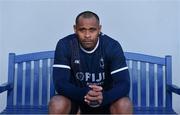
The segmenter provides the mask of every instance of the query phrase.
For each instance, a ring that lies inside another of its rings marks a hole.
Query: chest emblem
[[[104,69],[104,60],[101,56],[100,60],[100,64],[99,62],[101,68]]]
[[[75,65],[76,64],[80,64],[80,60],[76,60],[78,59],[74,60]]]

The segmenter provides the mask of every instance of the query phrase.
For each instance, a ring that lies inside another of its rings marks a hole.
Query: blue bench
[[[16,53],[10,53],[9,55],[8,78],[8,82],[0,85],[0,93],[7,91],[7,103],[6,108],[1,112],[4,114],[12,114],[10,113],[19,114],[45,114],[49,112],[47,106],[50,99],[55,93],[55,92],[51,75],[52,75],[52,67],[53,63],[54,51],[44,51],[46,52],[41,52],[19,55],[14,54]],[[134,113],[143,114],[162,114],[175,113],[172,107],[172,92],[180,95],[180,89],[173,85],[172,84],[172,67],[171,56],[165,56],[164,58],[147,55],[127,52],[125,54],[127,61],[131,78],[131,85],[130,96],[133,102],[134,106]]]

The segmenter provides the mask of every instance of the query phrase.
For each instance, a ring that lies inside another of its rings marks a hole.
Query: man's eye
[[[92,28],[91,27],[90,32],[93,32],[97,30],[96,28]]]
[[[84,32],[86,30],[82,28],[83,29],[79,29],[80,32]]]

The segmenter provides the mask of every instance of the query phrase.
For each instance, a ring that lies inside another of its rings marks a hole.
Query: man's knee
[[[115,114],[119,113],[130,114],[133,112],[133,108],[132,110],[133,106],[132,103],[128,97],[124,97],[124,98],[119,99],[112,104],[110,108],[111,113],[115,113],[113,114],[117,113]]]
[[[63,96],[57,96],[59,95],[52,97],[49,103],[49,113],[52,114],[56,114],[65,113],[63,114],[68,113],[69,113],[71,108],[71,101],[67,98]]]

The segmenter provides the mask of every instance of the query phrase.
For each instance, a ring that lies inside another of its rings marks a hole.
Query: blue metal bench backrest
[[[172,108],[172,93],[167,91],[166,85],[168,84],[172,84],[172,80],[171,59],[172,61],[171,56],[167,56],[164,58],[157,57],[153,56],[145,55],[141,54],[131,53],[126,52],[125,54],[127,61],[127,62],[129,69],[131,80],[131,88],[130,95],[132,99],[134,105],[138,107],[159,107],[159,108],[163,107]]]
[[[52,76],[52,68],[54,53],[54,51],[49,51],[47,52],[43,52],[28,54],[20,55],[16,55],[12,53],[9,56],[9,72],[8,81],[9,83],[13,83],[14,86],[13,91],[9,91],[8,94],[7,106],[17,105],[18,106],[24,105],[27,106],[32,106],[30,105],[36,106],[43,105],[41,106],[46,106],[49,101],[50,97],[55,93],[54,89],[51,74]]]
[[[31,53],[33,54],[16,55],[12,52],[9,56],[9,65],[8,82],[13,84],[13,90],[9,90],[8,92],[7,107],[10,106],[47,106],[50,98],[55,93],[52,80],[52,68],[54,53],[54,51],[46,51],[48,52]],[[126,52],[125,54],[127,61],[131,78],[131,89],[130,96],[133,102],[134,106],[139,107],[165,107],[172,108],[172,93],[167,91],[166,90],[166,83],[171,84],[172,80],[171,75],[171,56],[167,56],[164,58],[140,54]]]

